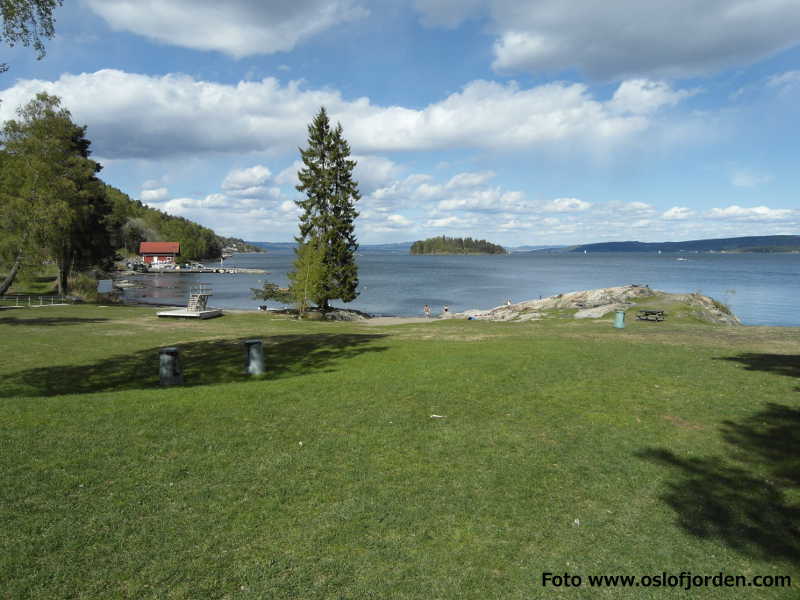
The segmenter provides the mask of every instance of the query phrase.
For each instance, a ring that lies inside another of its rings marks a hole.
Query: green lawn
[[[800,330],[796,328],[723,328],[682,318],[612,329],[610,317],[593,323],[558,317],[518,324],[453,321],[386,327],[341,323],[312,323],[240,313],[205,322],[159,321],[151,308],[85,306],[0,310],[0,598],[658,598],[800,598]],[[676,574],[791,575],[793,589],[542,588],[542,572],[588,575],[653,575]],[[169,389],[158,388],[158,348],[169,345],[181,346],[187,385]],[[262,380],[247,380],[242,339],[264,338],[268,375]]]

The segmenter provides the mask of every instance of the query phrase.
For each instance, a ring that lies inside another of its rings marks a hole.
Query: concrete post
[[[624,323],[625,319],[625,311],[621,310],[617,310],[615,314],[614,327],[619,329],[623,329],[625,325]]]
[[[160,377],[160,384],[164,386],[175,385],[181,385],[184,383],[183,374],[180,363],[179,356],[179,348],[175,347],[164,348],[159,351],[160,365],[159,371]]]
[[[245,340],[246,373],[250,375],[264,375],[263,341],[258,339]]]

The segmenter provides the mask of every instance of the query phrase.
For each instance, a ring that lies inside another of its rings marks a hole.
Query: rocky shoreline
[[[685,307],[686,312],[703,321],[717,324],[732,325],[741,325],[741,321],[724,305],[707,296],[699,294],[675,294],[652,289],[648,285],[631,285],[570,292],[536,300],[532,300],[500,306],[487,310],[474,309],[452,314],[443,318],[463,318],[477,320],[522,322],[542,319],[551,311],[575,311],[572,318],[581,319],[596,319],[618,310],[627,310],[635,306],[637,301],[654,299],[666,305]]]
[[[540,320],[557,313],[577,319],[598,319],[620,310],[626,311],[636,307],[641,302],[646,303],[646,308],[664,308],[668,315],[678,313],[696,318],[707,323],[736,326],[742,322],[723,304],[710,297],[696,293],[682,294],[670,293],[653,289],[646,285],[630,285],[569,292],[535,300],[531,300],[499,306],[491,309],[472,309],[456,313],[444,314],[432,318],[416,317],[392,317],[371,315],[358,310],[333,307],[325,312],[311,310],[306,313],[305,320],[354,321],[376,324],[385,324],[415,322],[432,322],[449,319],[463,319],[502,322],[523,322]],[[129,305],[152,306],[183,306],[164,303],[154,304],[132,301],[124,301]],[[296,309],[271,309],[272,314],[296,315]],[[253,312],[250,310],[230,310],[230,312]]]

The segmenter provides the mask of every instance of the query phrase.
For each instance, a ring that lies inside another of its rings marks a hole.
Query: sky
[[[671,241],[749,235],[800,234],[800,3],[796,0],[673,0],[669,2],[556,0],[225,0],[67,0],[56,12],[56,33],[41,61],[29,47],[1,48],[0,59],[11,67],[0,76],[0,121],[14,118],[16,109],[42,90],[59,96],[89,137],[103,180],[153,207],[197,221],[221,234],[256,241],[290,242],[297,233],[296,176],[310,121],[323,105],[351,144],[361,196],[356,231],[362,244],[409,241],[437,235],[469,236],[507,245],[554,245],[626,240]]]

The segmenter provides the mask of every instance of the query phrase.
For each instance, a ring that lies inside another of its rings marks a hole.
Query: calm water
[[[687,255],[688,260],[678,262],[676,255],[637,254],[514,254],[506,256],[412,256],[401,254],[364,252],[359,258],[360,296],[347,306],[374,314],[406,316],[419,314],[427,302],[437,314],[446,303],[454,313],[471,308],[489,308],[503,304],[508,297],[515,302],[572,291],[637,283],[670,292],[699,292],[728,303],[745,324],[799,326],[798,293],[800,289],[800,254],[770,255],[748,254],[709,254]],[[144,302],[185,304],[190,284],[200,281],[210,283],[214,293],[211,303],[214,307],[254,309],[263,302],[250,300],[249,288],[256,287],[265,279],[285,286],[294,254],[288,251],[263,254],[240,254],[227,261],[226,265],[266,269],[269,275],[175,274],[133,276],[146,282],[147,288],[126,290],[126,297]]]

